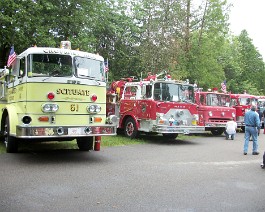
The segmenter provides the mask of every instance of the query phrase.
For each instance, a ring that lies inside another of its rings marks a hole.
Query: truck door
[[[138,98],[137,103],[137,114],[138,118],[143,120],[146,119],[150,119],[151,117],[151,104],[152,98],[151,100],[152,94],[152,86],[150,85],[144,85],[140,87],[139,86],[140,93],[139,91],[140,98]]]

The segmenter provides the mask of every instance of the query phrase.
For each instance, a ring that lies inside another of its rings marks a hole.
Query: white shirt
[[[229,134],[235,134],[236,132],[237,127],[237,123],[234,121],[228,121],[226,124],[226,132]]]

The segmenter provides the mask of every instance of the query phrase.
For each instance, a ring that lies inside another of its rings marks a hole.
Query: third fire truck
[[[116,115],[118,118],[118,129],[123,129],[126,136],[132,138],[138,137],[139,132],[161,134],[165,137],[171,139],[175,139],[180,134],[201,133],[205,131],[204,126],[198,126],[198,119],[197,106],[194,102],[194,86],[187,82],[183,82],[172,80],[170,76],[164,73],[166,77],[159,79],[160,74],[156,75],[149,75],[146,79],[135,82],[133,78],[123,79],[119,81],[114,81],[111,85],[109,90],[107,93],[107,116]]]
[[[237,126],[240,127],[244,132],[245,127],[244,118],[246,112],[250,109],[252,105],[256,105],[257,103],[257,98],[256,96],[244,93],[245,94],[231,94],[231,104],[236,110],[236,118]]]
[[[212,91],[202,91],[200,88],[196,93],[196,102],[199,106],[199,113],[198,111],[199,117],[199,125],[204,126],[206,131],[210,131],[214,135],[220,135],[225,131],[226,123],[227,121],[232,120],[236,121],[235,117],[236,115],[236,110],[232,107],[230,107],[230,95],[226,93],[223,93],[219,92],[215,89]]]

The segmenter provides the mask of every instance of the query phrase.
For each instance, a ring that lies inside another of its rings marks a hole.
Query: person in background
[[[257,155],[259,154],[258,149],[258,135],[260,131],[260,119],[258,113],[256,112],[257,108],[256,105],[252,105],[250,110],[247,112],[246,113],[244,118],[245,126],[245,138],[243,154],[246,155],[247,155],[250,136],[252,136],[253,142],[252,156],[253,155]]]
[[[260,107],[258,105],[256,112],[259,116],[260,122],[260,129],[262,127],[262,123],[261,122],[263,115],[264,114],[260,111]],[[252,138],[251,135],[249,140],[252,141]],[[259,133],[258,134],[259,136]]]
[[[260,111],[260,107],[258,105],[257,110],[257,112],[259,116],[260,122],[260,126],[261,128],[261,123],[263,115],[264,114]]]
[[[224,132],[226,136],[226,140],[230,139],[229,138],[229,136],[231,136],[231,140],[235,140],[234,139],[236,133],[237,125],[237,124],[233,119],[229,121],[226,123],[226,128],[225,132]]]

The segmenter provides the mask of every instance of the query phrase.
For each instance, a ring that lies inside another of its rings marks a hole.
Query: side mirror
[[[8,75],[9,73],[9,69],[8,69],[5,67],[4,69],[0,69],[0,78],[1,78]]]

